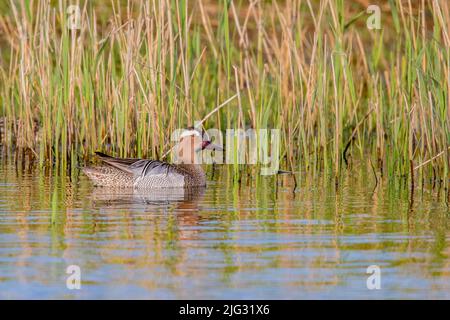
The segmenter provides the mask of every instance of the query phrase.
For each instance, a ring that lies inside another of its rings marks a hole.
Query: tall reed
[[[119,155],[160,158],[170,146],[170,134],[174,129],[194,124],[220,103],[234,95],[238,97],[206,121],[205,128],[279,128],[282,132],[282,166],[294,171],[321,170],[337,175],[357,160],[369,160],[383,175],[449,177],[450,142],[450,5],[446,0],[420,1],[388,0],[381,7],[381,30],[369,30],[366,26],[366,1],[296,0],[283,2],[193,1],[112,1],[107,5],[94,1],[79,1],[81,29],[69,29],[68,1],[20,0],[0,7],[0,116],[5,117],[2,139],[5,145],[29,152],[37,158],[41,166],[71,167],[87,159],[98,149]],[[237,165],[236,174],[242,169]]]

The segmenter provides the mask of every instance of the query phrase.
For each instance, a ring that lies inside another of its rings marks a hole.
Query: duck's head
[[[193,128],[188,128],[181,133],[179,137],[178,150],[178,158],[181,163],[189,164],[200,163],[196,161],[197,159],[197,155],[200,151],[205,150],[215,150],[222,151],[223,149],[222,147],[211,142],[206,136],[207,135],[202,135],[200,131]]]

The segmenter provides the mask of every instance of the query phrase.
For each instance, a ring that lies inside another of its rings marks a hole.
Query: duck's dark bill
[[[223,147],[216,144],[212,143],[209,141],[203,141],[202,146],[202,150],[208,150],[223,151],[224,149]]]

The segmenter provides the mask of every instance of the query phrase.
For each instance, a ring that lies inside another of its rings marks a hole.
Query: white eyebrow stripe
[[[184,130],[180,136],[180,139],[186,137],[193,135],[200,137],[200,133],[198,131],[194,130],[185,130],[185,132]]]

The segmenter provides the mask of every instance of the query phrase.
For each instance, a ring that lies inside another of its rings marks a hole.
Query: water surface
[[[309,298],[348,299],[450,298],[450,281],[449,212],[445,190],[426,185],[417,187],[412,196],[405,181],[384,179],[375,187],[375,178],[363,170],[347,171],[336,189],[334,181],[322,176],[301,178],[297,190],[293,193],[293,182],[290,176],[260,177],[256,171],[244,176],[240,184],[234,182],[226,168],[208,169],[209,186],[202,190],[140,193],[94,188],[84,176],[62,177],[16,166],[4,160],[0,165],[0,298],[60,299],[64,298],[127,299],[276,299]],[[68,265],[78,265],[81,271],[81,290],[69,290],[66,285]],[[381,290],[368,290],[366,268],[375,264],[381,269]]]

